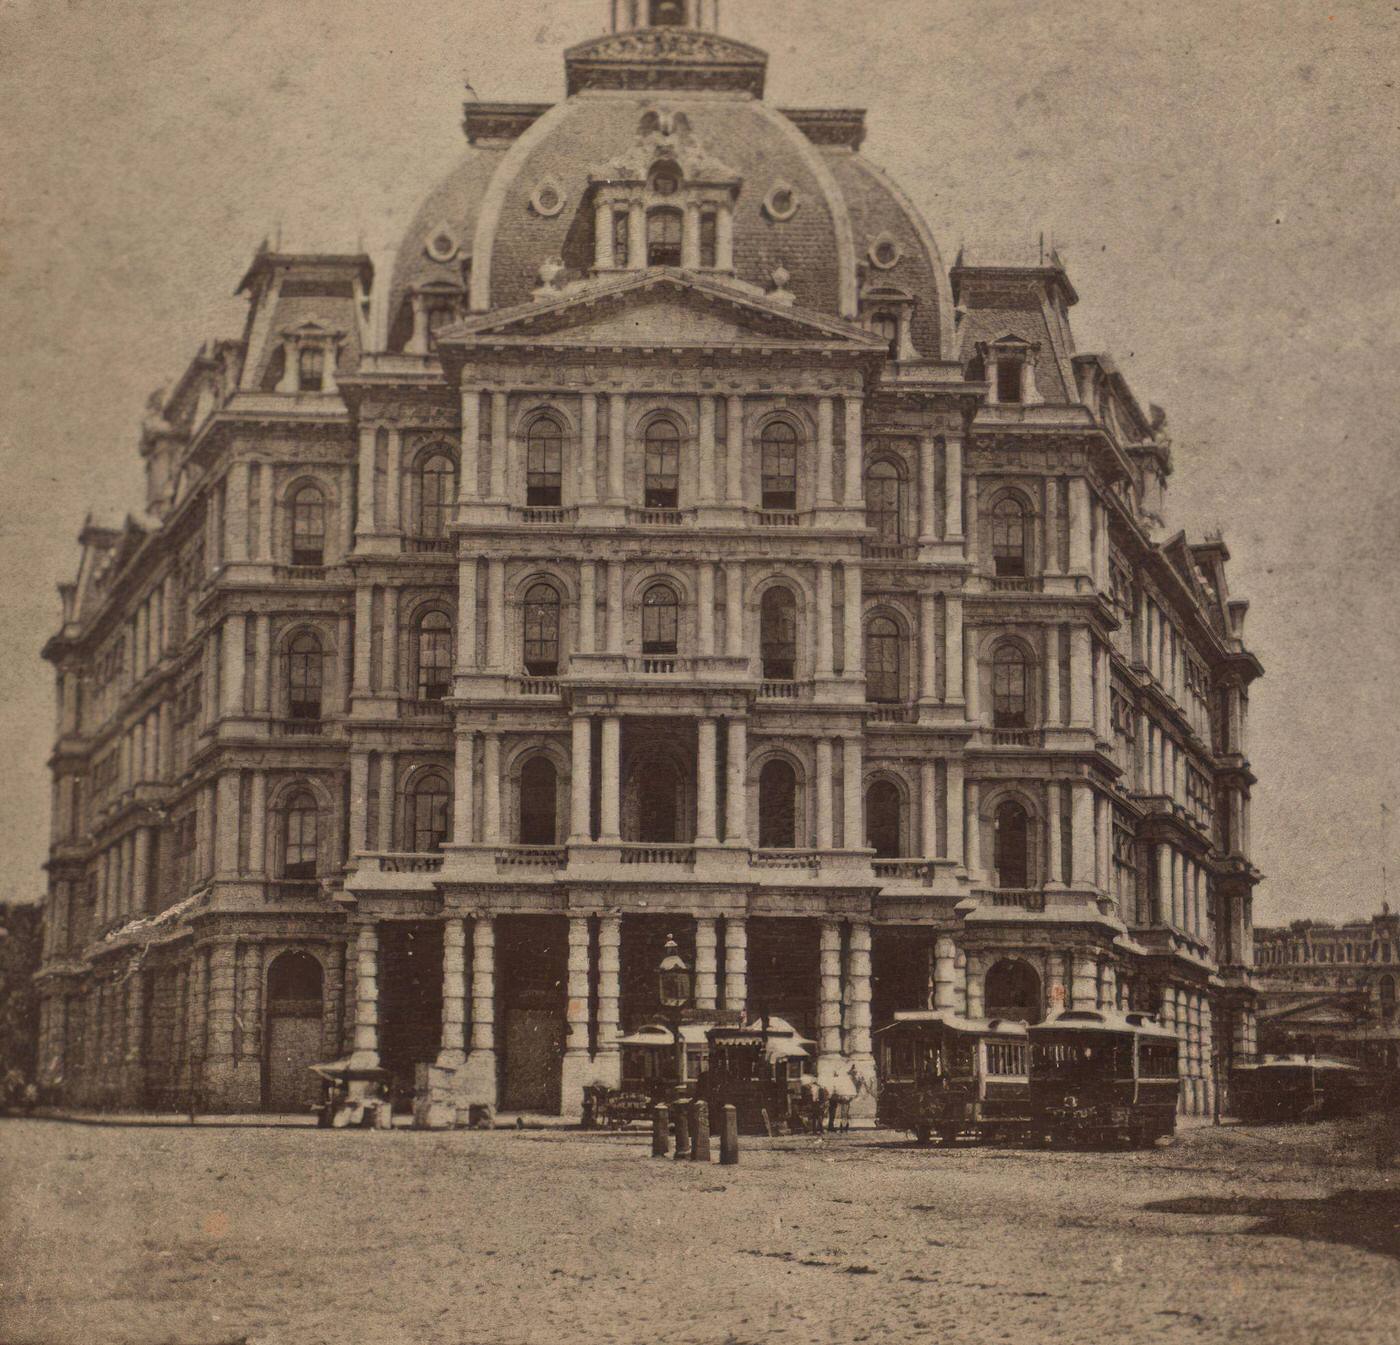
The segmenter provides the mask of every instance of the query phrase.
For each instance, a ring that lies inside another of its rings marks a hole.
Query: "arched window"
[[[645,439],[645,503],[647,508],[662,509],[675,509],[678,505],[680,433],[674,423],[665,419],[657,419],[647,427]]]
[[[445,535],[455,492],[455,470],[452,460],[444,454],[436,453],[426,457],[419,466],[418,535],[425,538],[438,538]]]
[[[867,844],[874,849],[877,858],[895,858],[901,856],[901,796],[898,788],[892,781],[882,780],[873,783],[867,792],[866,809]]]
[[[557,842],[557,802],[558,776],[554,765],[546,756],[535,756],[525,763],[520,775],[519,794],[519,844],[534,846],[554,846]]]
[[[657,195],[664,196],[674,195],[680,188],[682,176],[679,166],[673,159],[662,159],[653,165],[648,182],[649,190]]]
[[[996,809],[994,824],[995,830],[994,859],[998,887],[1005,889],[1024,889],[1028,887],[1028,850],[1029,820],[1026,810],[1018,802],[1008,800]]]
[[[766,510],[791,511],[797,509],[797,452],[798,436],[792,425],[780,420],[771,423],[764,429],[761,442],[762,508]]]
[[[438,851],[449,837],[450,789],[445,775],[434,769],[420,774],[413,783],[407,801],[407,848],[413,853],[432,853]]]
[[[319,722],[322,712],[323,652],[320,640],[313,632],[303,632],[293,639],[288,648],[287,696],[289,719]]]
[[[796,844],[796,801],[797,783],[795,771],[789,763],[775,758],[764,765],[759,777],[759,844],[761,848],[794,848]]]
[[[897,702],[902,698],[901,675],[902,644],[898,626],[890,617],[876,616],[868,623],[865,641],[867,699],[872,702]]]
[[[1029,727],[1028,699],[1028,659],[1022,650],[1014,644],[1003,644],[996,651],[993,663],[993,723],[995,728],[1016,729]]]
[[[418,621],[416,647],[417,669],[417,699],[424,701],[441,699],[448,695],[451,687],[453,655],[452,625],[449,617],[441,611],[428,611]]]
[[[315,877],[318,869],[318,812],[314,797],[305,790],[294,793],[285,806],[284,819],[282,877],[289,879],[306,879]]]
[[[319,1017],[321,1010],[323,975],[321,964],[313,955],[302,950],[291,950],[278,956],[269,967],[267,979],[267,996],[269,1011],[276,1016],[292,1015],[301,1012]]]
[[[1017,499],[1007,495],[993,508],[991,521],[992,545],[995,573],[998,577],[1024,577],[1028,572],[1028,534],[1025,509]]]
[[[871,464],[866,474],[866,524],[874,531],[878,542],[897,543],[902,540],[903,506],[902,481],[897,467],[886,459]]]
[[[648,266],[680,267],[682,259],[682,244],[683,216],[679,210],[668,208],[660,208],[649,211],[647,218]]]
[[[1018,1019],[1031,1023],[1038,1022],[1041,1017],[1041,988],[1039,976],[1031,966],[1019,960],[1003,959],[995,964],[988,972],[984,982],[985,1011],[989,1017]]]
[[[685,8],[683,0],[650,0],[650,9],[649,18],[650,26],[683,26],[685,22]]]
[[[530,676],[554,676],[558,673],[560,650],[560,599],[557,590],[551,584],[537,583],[527,590],[524,602],[524,660],[526,671]]]
[[[683,783],[678,765],[668,757],[659,754],[646,760],[640,771],[633,775],[636,803],[636,840],[642,843],[663,845],[680,843],[684,839],[681,813],[684,802]]]
[[[558,507],[561,503],[563,434],[559,425],[553,418],[545,416],[534,421],[529,430],[527,445],[527,505],[533,507]]]
[[[325,547],[325,507],[322,492],[315,485],[305,485],[294,493],[291,509],[292,531],[292,564],[298,566],[319,566],[323,564]]]
[[[871,326],[874,333],[882,338],[886,343],[890,359],[897,359],[899,354],[899,326],[897,318],[888,312],[880,312],[874,315]]]
[[[678,646],[679,602],[675,592],[668,584],[656,584],[647,590],[643,598],[642,617],[642,646],[644,654],[666,655],[676,653]]]
[[[322,392],[324,381],[324,350],[319,346],[301,346],[298,352],[298,382],[299,390],[305,392]]]
[[[760,640],[763,677],[770,680],[792,680],[795,676],[797,641],[796,601],[791,591],[781,585],[767,589],[762,598],[760,614]]]

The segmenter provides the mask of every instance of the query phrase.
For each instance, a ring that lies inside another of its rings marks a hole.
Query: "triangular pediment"
[[[800,345],[849,348],[853,354],[885,352],[885,341],[856,325],[764,296],[677,272],[650,272],[626,279],[584,283],[512,309],[479,315],[438,334],[438,346],[535,343],[584,347],[764,347]]]

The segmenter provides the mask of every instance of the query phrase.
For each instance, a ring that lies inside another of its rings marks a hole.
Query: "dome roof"
[[[585,279],[594,265],[595,186],[643,177],[658,144],[670,146],[686,180],[733,184],[733,253],[735,278],[766,291],[780,267],[797,306],[850,320],[860,316],[862,300],[883,292],[914,300],[912,342],[923,358],[947,358],[951,348],[952,303],[945,269],[927,226],[893,182],[856,152],[864,129],[861,113],[782,112],[743,89],[696,88],[704,72],[693,65],[670,86],[649,87],[586,87],[552,108],[469,105],[468,134],[473,112],[492,129],[420,208],[398,254],[390,295],[392,329],[402,332],[408,291],[434,282],[460,285],[469,271],[469,307],[477,313],[529,303],[547,261],[562,260],[565,280]],[[762,54],[707,34],[708,49],[735,67],[737,51],[750,65]],[[579,48],[570,54],[571,71],[586,67]]]

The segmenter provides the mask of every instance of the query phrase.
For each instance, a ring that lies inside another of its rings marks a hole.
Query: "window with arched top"
[[[648,509],[673,509],[679,506],[679,474],[680,434],[676,424],[665,418],[653,421],[647,428],[645,436],[645,504]]]
[[[267,975],[267,996],[269,1011],[276,1016],[284,1016],[302,1009],[310,1016],[320,1016],[323,984],[323,969],[318,959],[305,950],[290,950],[281,954],[272,962]]]
[[[318,813],[316,801],[309,791],[302,790],[293,794],[286,803],[283,814],[283,845],[281,875],[288,879],[306,879],[315,877],[318,870]]]
[[[427,770],[416,776],[408,793],[406,814],[407,848],[413,853],[432,853],[438,851],[450,835],[449,824],[451,805],[450,785],[445,774],[437,770]]]
[[[532,676],[554,676],[558,672],[560,656],[560,595],[550,583],[536,583],[527,590],[524,600],[523,654],[526,672]]]
[[[866,505],[866,523],[874,532],[877,541],[888,543],[897,543],[903,540],[903,483],[898,468],[889,460],[880,460],[871,464],[866,473],[865,483]]]
[[[685,9],[684,0],[650,0],[649,9],[649,24],[654,27],[665,26],[683,26],[685,22]]]
[[[308,631],[296,635],[288,645],[287,664],[287,712],[290,720],[317,721],[321,718],[324,675],[324,655],[321,641],[317,635]]]
[[[519,844],[534,846],[554,846],[557,842],[557,823],[558,773],[553,762],[547,756],[537,755],[526,762],[520,774],[519,789]]]
[[[325,355],[320,345],[306,345],[299,348],[298,355],[298,382],[299,390],[305,392],[322,392],[324,382]]]
[[[779,759],[773,759],[766,763],[760,772],[759,785],[759,844],[761,848],[773,849],[794,848],[797,844],[796,806],[797,782],[796,772],[789,762]]]
[[[1038,1022],[1041,1017],[1041,984],[1039,975],[1030,965],[1018,959],[1002,959],[989,969],[984,982],[984,999],[985,1011],[988,1016],[1020,1020],[1030,1023]]]
[[[661,159],[653,166],[648,181],[649,190],[656,195],[667,196],[674,195],[681,187],[682,175],[679,166],[673,159]]]
[[[998,577],[1025,577],[1029,572],[1027,512],[1021,502],[1013,496],[1006,496],[996,504],[991,513],[991,535],[994,572]]]
[[[647,265],[654,267],[680,267],[682,260],[683,216],[681,211],[667,207],[649,210],[647,217]]]
[[[1004,889],[1026,889],[1029,885],[1029,817],[1024,807],[1013,799],[999,804],[994,816],[994,862],[997,886]]]
[[[455,467],[450,457],[440,453],[433,453],[424,458],[420,464],[418,474],[418,506],[417,529],[418,535],[425,538],[439,538],[445,536],[455,494]]]
[[[867,845],[874,850],[876,858],[896,858],[902,854],[901,833],[902,800],[899,789],[891,780],[880,780],[873,783],[867,792],[865,809],[866,815]]]
[[[292,564],[298,566],[319,566],[324,564],[326,525],[324,496],[319,488],[313,485],[304,485],[294,493],[291,503]]]
[[[779,585],[767,589],[763,595],[760,608],[760,647],[763,678],[771,680],[792,680],[796,674],[797,634],[797,607],[795,597],[788,588]]]
[[[902,699],[902,642],[899,627],[893,619],[883,616],[874,616],[867,625],[865,639],[866,685],[867,699],[872,702],[896,702]]]
[[[541,416],[530,426],[527,438],[527,505],[533,507],[558,507],[562,501],[562,475],[563,433],[561,427],[552,417]]]
[[[644,654],[666,655],[677,653],[679,629],[679,601],[675,590],[666,584],[655,584],[645,592],[642,602],[642,646]]]
[[[797,458],[798,436],[794,427],[786,421],[773,421],[763,429],[761,441],[761,476],[762,506],[763,510],[790,511],[797,509]]]
[[[1029,727],[1029,701],[1028,697],[1030,661],[1022,649],[1015,644],[1003,644],[996,651],[993,662],[993,724],[995,728],[1016,729]]]
[[[417,698],[424,701],[442,699],[450,693],[452,679],[453,651],[452,620],[442,611],[429,611],[421,616],[417,624],[416,637],[416,676]]]

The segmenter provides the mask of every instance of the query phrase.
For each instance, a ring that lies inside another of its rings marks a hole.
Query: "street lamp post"
[[[678,1094],[684,1079],[686,1057],[682,1029],[682,1014],[690,1002],[692,993],[692,972],[680,954],[673,936],[668,935],[658,973],[660,1006],[666,1011],[674,1031],[676,1078]]]

